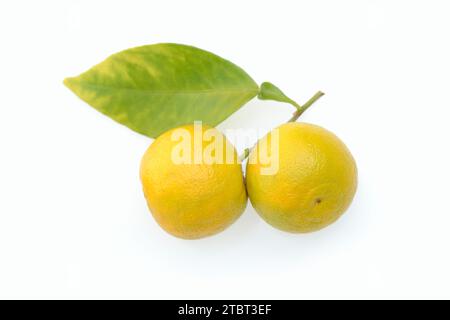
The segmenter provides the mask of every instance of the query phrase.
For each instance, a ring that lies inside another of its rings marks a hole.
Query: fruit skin
[[[277,128],[279,133],[279,171],[273,175],[262,175],[260,169],[264,167],[258,159],[258,147],[265,153],[270,148],[274,135],[273,131],[258,142],[257,146],[250,155],[247,167],[247,190],[252,204],[261,217],[267,222],[276,228],[293,233],[305,233],[317,231],[335,222],[346,210],[350,205],[357,189],[357,170],[355,161],[350,152],[341,140],[332,133],[318,126],[305,123],[288,123]]]
[[[172,152],[174,147],[180,141],[172,141],[171,136],[175,128],[158,137],[147,150],[142,160],[140,174],[144,192],[149,208],[159,225],[166,231],[174,236],[185,239],[197,239],[213,235],[222,231],[235,222],[245,209],[247,202],[247,197],[241,165],[236,150],[225,137],[226,147],[233,151],[235,161],[231,164],[219,163],[207,164],[175,164],[172,160]],[[187,130],[193,141],[194,133],[194,125],[188,125],[179,128]],[[213,130],[216,134],[223,136],[218,130],[202,125],[202,134],[207,130]],[[212,142],[202,139],[203,149]],[[192,142],[191,147],[192,154],[194,149]]]

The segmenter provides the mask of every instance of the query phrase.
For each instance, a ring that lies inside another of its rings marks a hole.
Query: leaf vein
[[[105,86],[89,83],[80,83],[79,85],[83,87],[87,87],[91,89],[114,90],[136,91],[145,93],[151,95],[185,95],[208,94],[214,94],[221,95],[242,93],[243,94],[249,94],[251,93],[256,95],[259,91],[257,88],[253,89],[204,89],[198,90],[194,89],[190,90],[158,90],[144,89],[124,87]]]

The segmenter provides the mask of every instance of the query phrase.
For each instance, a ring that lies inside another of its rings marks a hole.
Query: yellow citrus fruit
[[[183,239],[196,239],[213,235],[224,230],[234,222],[244,211],[247,203],[247,197],[241,165],[236,150],[226,138],[216,129],[207,126],[187,125],[164,133],[154,141],[146,152],[142,160],[140,174],[144,192],[149,208],[159,225],[170,234]]]
[[[295,233],[306,233],[316,231],[325,227],[336,221],[346,210],[351,203],[357,188],[357,170],[355,162],[350,152],[341,140],[332,133],[318,126],[304,123],[288,123],[279,127],[260,140],[250,155],[247,167],[247,190],[252,204],[261,217],[271,225],[282,230]],[[269,166],[278,168],[278,171],[263,173]],[[278,160],[278,166],[274,165]]]

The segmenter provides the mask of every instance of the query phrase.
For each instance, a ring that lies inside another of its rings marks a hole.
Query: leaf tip
[[[65,78],[63,81],[63,84],[70,89],[72,80],[72,78],[68,77],[69,78]]]
[[[77,77],[68,77],[63,80],[63,84],[69,89],[72,91],[76,91],[74,90],[76,89],[78,84],[79,84],[78,79]]]

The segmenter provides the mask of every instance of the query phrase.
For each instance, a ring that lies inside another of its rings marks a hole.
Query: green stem
[[[288,122],[294,122],[310,107],[319,99],[324,95],[324,93],[320,91],[319,91],[302,106],[298,106],[296,111]]]
[[[249,156],[251,151],[254,147],[250,148],[246,148],[243,153],[239,158],[239,159],[241,162],[245,160]]]
[[[288,121],[288,123],[293,122],[294,122],[299,119],[300,116],[308,109],[318,100],[325,94],[319,90],[315,95],[308,100],[303,106],[301,106],[294,101],[292,100],[291,104],[295,106],[297,109],[295,113],[293,115]],[[250,154],[250,153],[254,148],[256,145],[254,147],[248,148],[245,149],[243,154],[239,157],[241,162],[245,160]]]

